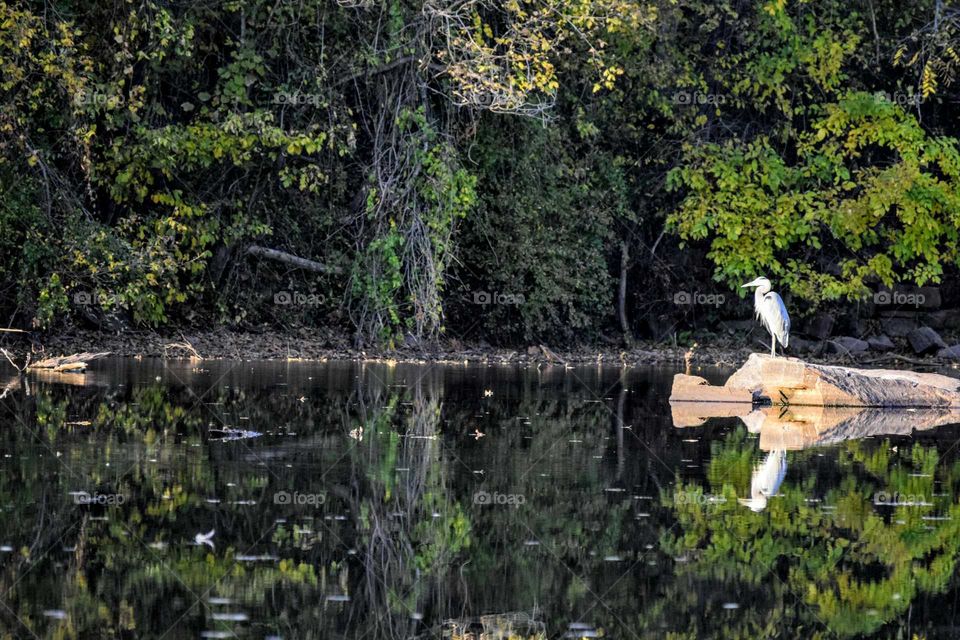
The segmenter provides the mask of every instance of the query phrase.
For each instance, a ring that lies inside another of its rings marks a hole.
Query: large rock
[[[894,337],[904,337],[918,327],[917,322],[909,318],[897,317],[891,317],[881,321],[881,327],[883,332],[889,336]]]
[[[880,352],[886,352],[894,350],[896,346],[888,336],[881,334],[881,335],[868,338],[867,341],[870,350]]]
[[[955,345],[941,349],[937,352],[937,357],[944,358],[954,360],[960,360],[960,344]]]
[[[835,322],[834,316],[824,313],[818,313],[808,319],[803,328],[802,333],[812,338],[819,340],[823,340],[830,336],[834,326]]]
[[[795,358],[775,357],[754,352],[740,369],[731,376],[723,386],[715,387],[709,385],[701,378],[679,374],[675,376],[671,402],[699,402],[703,401],[745,403],[749,401],[770,402],[775,404],[852,407],[960,407],[960,380],[945,375],[907,371],[858,369],[845,367],[811,364]]]
[[[869,344],[865,341],[855,338],[847,336],[837,338],[827,341],[831,353],[844,354],[857,354],[865,352],[869,349]]]
[[[948,347],[940,336],[932,328],[924,326],[907,333],[907,338],[914,352],[918,354],[926,354]]]
[[[960,329],[960,310],[954,309],[945,309],[922,315],[926,324],[935,329],[939,330]]]
[[[791,336],[789,342],[789,350],[791,353],[802,354],[807,353],[818,356],[823,352],[824,347],[824,343],[820,341],[813,341],[804,339],[797,336]]]

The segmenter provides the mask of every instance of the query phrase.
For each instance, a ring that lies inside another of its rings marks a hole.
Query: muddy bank
[[[54,335],[4,335],[0,343],[20,361],[32,350],[34,358],[86,351],[109,351],[118,356],[258,360],[387,360],[411,362],[581,365],[585,364],[636,365],[714,365],[734,367],[742,365],[752,353],[765,351],[764,346],[755,340],[724,337],[717,346],[698,345],[693,347],[638,341],[631,349],[609,345],[562,347],[540,344],[514,348],[490,346],[484,343],[468,343],[453,339],[430,345],[402,347],[392,350],[354,348],[348,336],[328,332],[322,329],[305,329],[283,332],[239,332],[220,329],[211,331],[186,331],[170,334],[151,332],[125,332],[121,334],[84,330]],[[891,352],[800,354],[788,350],[788,355],[799,356],[810,362],[885,366],[908,368],[956,368],[957,361],[934,353],[926,356],[914,354],[905,349]]]

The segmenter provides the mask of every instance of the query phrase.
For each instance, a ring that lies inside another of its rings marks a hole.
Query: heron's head
[[[766,287],[768,290],[771,286],[771,283],[767,278],[763,277],[759,277],[754,280],[745,284],[741,285],[741,288],[755,287],[759,287],[761,288]]]

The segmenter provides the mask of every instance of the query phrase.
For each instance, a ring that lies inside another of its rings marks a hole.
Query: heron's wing
[[[762,322],[769,332],[777,338],[781,345],[788,346],[790,326],[790,321],[788,313],[781,297],[775,292],[770,292],[765,295],[758,311]]]

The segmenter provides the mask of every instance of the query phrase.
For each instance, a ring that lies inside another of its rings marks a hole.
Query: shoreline
[[[555,348],[540,344],[514,348],[494,346],[483,343],[471,344],[452,339],[424,347],[405,346],[391,350],[353,348],[346,336],[321,329],[304,329],[282,332],[242,332],[219,329],[202,331],[183,331],[173,335],[142,331],[118,334],[92,330],[80,330],[52,335],[8,337],[0,342],[20,363],[33,350],[41,350],[45,357],[84,352],[110,352],[113,356],[175,359],[307,361],[322,362],[331,360],[380,361],[403,363],[461,364],[466,363],[527,365],[611,365],[615,366],[692,365],[736,368],[743,364],[751,353],[764,351],[758,344],[726,340],[719,346],[678,347],[639,340],[631,348],[608,345],[590,345]],[[822,364],[868,365],[880,368],[928,367],[935,369],[958,368],[957,362],[934,356],[926,357],[903,353],[866,353],[856,357],[845,354],[830,354],[815,356],[787,352],[787,356]]]

